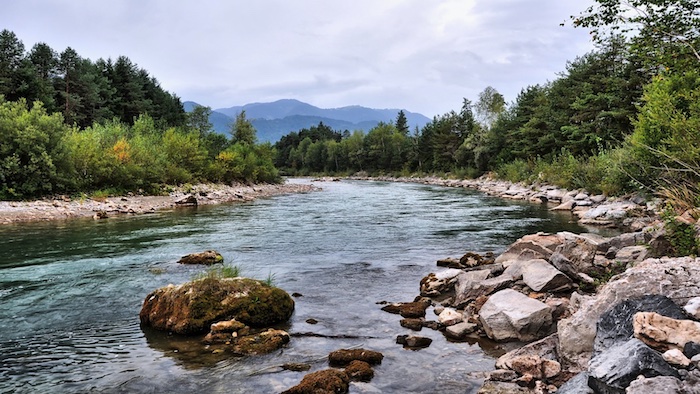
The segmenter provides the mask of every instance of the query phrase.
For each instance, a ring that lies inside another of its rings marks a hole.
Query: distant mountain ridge
[[[246,115],[258,132],[258,140],[262,142],[276,142],[284,135],[317,125],[321,122],[337,131],[350,131],[359,130],[368,131],[380,122],[394,122],[400,109],[376,109],[359,106],[349,106],[338,108],[324,109],[293,99],[282,99],[274,102],[264,103],[254,103],[226,108],[213,109],[210,119],[215,131],[222,133],[228,132],[230,124],[241,111],[245,111]],[[404,110],[409,126],[413,129],[417,127],[421,128],[431,120],[422,114]],[[190,101],[183,103],[186,112],[190,112],[199,104]]]

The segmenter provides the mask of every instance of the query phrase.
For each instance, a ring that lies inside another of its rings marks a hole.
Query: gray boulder
[[[481,296],[487,296],[497,291],[504,289],[513,283],[514,279],[509,275],[502,275],[492,278],[485,279],[480,281],[472,280],[473,276],[469,281],[465,280],[467,275],[460,275],[455,292],[455,298],[453,304],[456,308],[463,308],[470,302]]]
[[[533,290],[539,292],[543,292],[555,290],[564,290],[570,288],[572,284],[571,279],[563,273],[554,267],[545,260],[540,259],[530,260],[522,269],[523,281]]]
[[[479,317],[486,334],[492,339],[499,341],[515,340],[530,341],[544,337],[551,327],[553,320],[551,310],[546,304],[528,297],[514,290],[506,289],[493,294],[482,307],[479,313]]]

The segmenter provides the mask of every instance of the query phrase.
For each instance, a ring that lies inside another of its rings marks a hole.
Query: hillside
[[[213,110],[210,119],[215,131],[222,133],[228,132],[228,126],[239,113],[244,110],[258,132],[258,139],[262,142],[276,142],[283,136],[291,132],[317,125],[322,122],[337,131],[347,131],[361,130],[368,131],[380,122],[394,122],[400,109],[375,109],[359,106],[352,106],[329,109],[323,109],[294,99],[286,99],[268,103],[255,103]],[[404,111],[411,129],[421,128],[430,121],[425,115]],[[184,107],[187,112],[191,111],[198,104],[193,102],[185,102]]]

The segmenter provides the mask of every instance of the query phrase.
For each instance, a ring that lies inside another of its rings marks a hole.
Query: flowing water
[[[0,227],[0,392],[217,393],[277,393],[297,384],[305,373],[279,370],[278,366],[287,362],[309,362],[314,370],[327,368],[326,354],[336,349],[362,347],[382,352],[385,357],[370,383],[353,383],[351,393],[471,393],[479,387],[478,372],[491,370],[499,347],[471,342],[449,342],[438,332],[426,329],[417,334],[434,339],[430,348],[408,351],[394,343],[397,335],[412,333],[398,325],[401,317],[380,311],[379,301],[411,301],[418,293],[419,279],[436,270],[435,260],[449,256],[458,257],[467,251],[498,252],[523,235],[540,231],[588,231],[571,222],[570,215],[553,214],[540,205],[504,201],[467,190],[424,185],[377,182],[315,182],[323,191],[263,199],[251,203],[213,206],[164,212],[148,216],[13,225]],[[138,314],[145,295],[158,287],[186,282],[206,268],[176,264],[181,255],[211,249],[221,252],[227,262],[241,266],[245,276],[272,280],[289,293],[298,292],[295,313],[285,329],[294,335],[288,347],[270,355],[238,358],[201,353],[200,338],[183,338],[140,328]],[[318,324],[306,323],[312,317]]]

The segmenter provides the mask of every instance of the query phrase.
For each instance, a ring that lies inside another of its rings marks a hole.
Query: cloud
[[[552,79],[565,68],[566,62],[592,49],[587,32],[558,25],[591,4],[593,0],[399,0],[336,2],[317,0],[282,1],[278,0],[260,0],[255,2],[202,0],[195,2],[180,0],[114,0],[107,2],[88,0],[5,0],[0,24],[15,32],[29,49],[35,42],[46,42],[59,52],[70,46],[82,56],[93,59],[126,56],[159,80],[162,86],[183,98],[216,108],[284,98],[296,98],[323,107],[335,107],[354,104],[386,108],[404,108],[431,116],[459,108],[463,97],[475,100],[479,92],[490,84],[512,101],[522,88]]]

